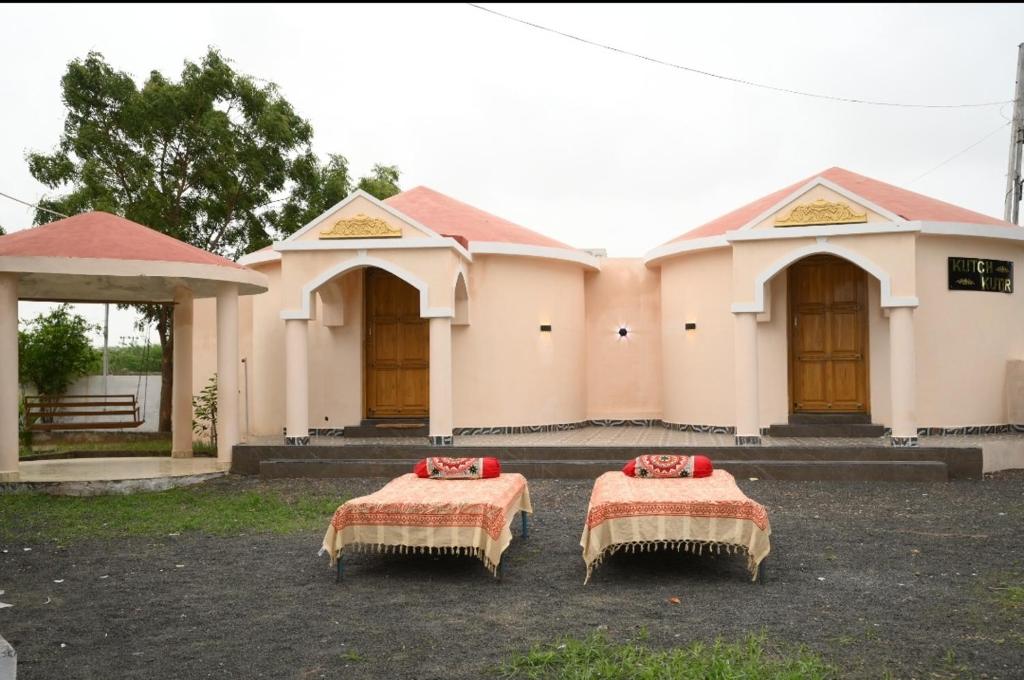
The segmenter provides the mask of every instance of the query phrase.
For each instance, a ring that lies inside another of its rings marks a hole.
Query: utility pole
[[[1018,225],[1022,190],[1022,151],[1024,151],[1024,42],[1018,45],[1018,61],[1017,65],[1013,115],[1011,126],[1011,135],[1004,212],[1004,220]]]
[[[108,394],[109,359],[108,355],[109,333],[109,303],[105,303],[104,308],[103,346],[102,361],[103,387],[104,395]]]

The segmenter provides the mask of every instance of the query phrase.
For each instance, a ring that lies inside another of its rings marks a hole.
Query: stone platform
[[[0,492],[34,491],[60,495],[75,495],[79,496],[156,491],[194,484],[226,474],[225,466],[218,463],[217,459],[208,457],[178,458],[147,456],[129,457],[119,456],[45,460],[24,460],[20,462],[18,481],[0,483]]]
[[[231,472],[269,478],[292,477],[392,477],[411,470],[413,463],[426,455],[495,456],[501,459],[504,470],[538,478],[593,478],[606,471],[621,468],[625,461],[642,453],[672,453],[709,456],[717,466],[739,477],[810,481],[944,481],[948,479],[979,479],[985,470],[983,449],[998,442],[1003,448],[1024,452],[1024,435],[922,437],[919,448],[892,448],[887,438],[801,438],[763,437],[762,446],[735,446],[732,434],[681,432],[658,427],[619,427],[615,426],[538,433],[455,436],[453,447],[429,447],[423,437],[383,438],[313,437],[309,446],[285,446],[282,437],[258,439],[234,448]]]

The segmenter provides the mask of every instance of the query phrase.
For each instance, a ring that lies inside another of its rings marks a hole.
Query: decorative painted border
[[[506,434],[517,434],[537,432],[570,431],[590,426],[601,427],[660,427],[671,430],[686,432],[721,434],[735,434],[735,426],[728,426],[665,422],[659,419],[597,419],[569,423],[529,426],[507,426],[454,428],[453,435]],[[955,427],[921,427],[917,429],[918,436],[952,436],[1024,433],[1024,424],[1005,424],[999,425],[961,426]],[[759,427],[760,435],[767,436],[770,427]],[[891,427],[885,427],[881,436],[891,436]]]
[[[459,428],[453,428],[453,435],[462,435],[517,434],[547,432],[566,431],[580,429],[588,426],[591,421],[579,421],[572,423],[564,423],[544,425],[520,426],[463,427]]]
[[[453,428],[453,435],[500,435],[568,431],[590,427],[660,427],[675,431],[717,434],[735,434],[735,426],[725,426],[667,422],[659,419],[591,419],[577,422],[526,426],[502,426]],[[969,436],[1024,433],[1024,424],[1004,424],[946,427],[918,427],[916,436]],[[287,443],[293,445],[307,445],[309,437],[339,438],[344,436],[345,427],[335,428],[309,428],[306,442],[295,443],[287,440],[301,440],[302,438],[288,438],[284,429],[282,431]],[[760,427],[760,436],[767,436],[770,427]],[[885,427],[882,436],[891,436],[891,427]]]
[[[892,447],[909,448],[918,447],[918,437],[915,436],[911,437],[898,437],[894,436],[890,438]]]
[[[989,425],[946,427],[919,427],[917,431],[919,436],[952,436],[975,435],[986,435],[1024,432],[1024,424],[1005,424],[1003,425]]]
[[[310,445],[310,438],[307,434],[307,436],[291,437],[285,436],[285,446],[306,446]]]
[[[761,437],[757,435],[735,435],[735,446],[760,446],[762,442]]]
[[[720,434],[734,434],[736,428],[729,426],[672,423],[657,419],[594,419],[567,423],[551,424],[547,425],[515,426],[465,427],[453,428],[453,435],[466,435],[515,434],[569,431],[592,426],[597,427],[659,427],[677,431]]]
[[[720,434],[735,434],[735,426],[729,426],[673,423],[662,422],[662,426],[667,429],[685,432]]]
[[[310,428],[308,433],[312,436],[321,437],[340,437],[344,436],[344,426],[339,428]]]
[[[619,427],[623,426],[640,427],[666,427],[665,423],[660,419],[592,419],[584,422],[591,426],[604,427]]]
[[[449,447],[454,446],[454,438],[450,435],[431,435],[428,437],[430,446]]]

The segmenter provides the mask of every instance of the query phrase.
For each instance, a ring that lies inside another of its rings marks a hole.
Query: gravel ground
[[[844,677],[947,677],[1020,678],[1024,672],[1024,610],[998,603],[1005,583],[1024,585],[1024,473],[980,481],[933,484],[815,483],[740,481],[745,493],[767,505],[773,529],[768,583],[757,585],[746,579],[741,558],[661,554],[618,555],[605,561],[587,587],[578,543],[591,484],[583,481],[536,480],[530,486],[536,512],[528,541],[515,539],[507,552],[506,580],[496,583],[477,560],[457,557],[355,555],[347,558],[346,581],[336,585],[326,559],[315,556],[323,533],[218,538],[189,534],[157,538],[82,541],[65,550],[46,544],[6,544],[0,554],[0,599],[16,606],[0,610],[0,631],[18,650],[19,678],[475,678],[489,676],[507,654],[568,634],[580,636],[604,628],[612,639],[626,641],[646,627],[651,645],[659,647],[765,631],[772,644],[805,644],[839,666]],[[234,477],[210,483],[300,495],[313,489],[358,495],[376,490],[384,480],[253,480]]]

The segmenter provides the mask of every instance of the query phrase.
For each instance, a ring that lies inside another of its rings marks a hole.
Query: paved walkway
[[[660,427],[612,426],[607,427],[591,426],[573,430],[516,434],[460,435],[454,437],[455,446],[675,446],[683,447],[698,446],[718,447],[734,445],[734,435],[675,431]],[[891,446],[888,436],[875,438],[800,438],[762,437],[762,445],[770,447],[872,446],[885,447]],[[976,447],[995,442],[1018,443],[1024,448],[1024,434],[1017,433],[990,435],[925,436],[919,439],[920,446]],[[315,445],[336,446],[376,444],[381,445],[425,445],[425,437],[313,437],[311,443]],[[252,437],[250,444],[283,445],[283,436],[271,437]]]

